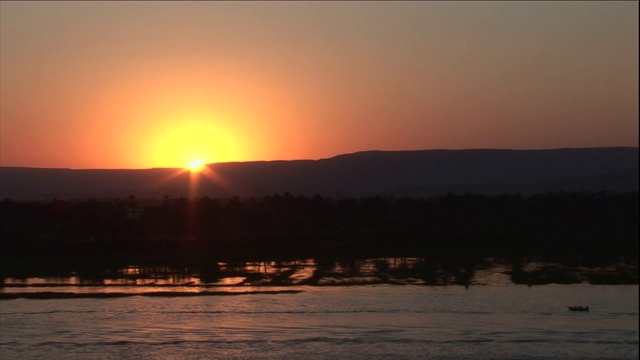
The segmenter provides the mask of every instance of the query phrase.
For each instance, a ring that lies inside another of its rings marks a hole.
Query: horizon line
[[[452,152],[465,151],[515,151],[519,152],[532,151],[576,150],[583,149],[621,149],[625,148],[632,149],[640,149],[640,146],[605,146],[583,147],[567,147],[545,148],[528,148],[524,149],[502,148],[473,148],[451,149],[440,148],[432,149],[392,150],[364,150],[334,155],[330,157],[313,159],[293,159],[285,160],[281,159],[263,160],[229,161],[208,163],[203,165],[207,167],[220,164],[266,163],[271,162],[317,161],[328,160],[343,156],[368,153],[399,153],[441,151],[448,151]],[[164,167],[132,168],[86,168],[64,167],[40,167],[36,166],[4,165],[0,164],[0,168],[25,169],[59,170],[118,171],[155,170],[180,170],[189,171],[187,166],[181,167],[170,166]]]

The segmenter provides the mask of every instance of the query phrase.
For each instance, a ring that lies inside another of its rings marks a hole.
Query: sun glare
[[[220,125],[207,123],[203,121],[194,121],[179,124],[165,128],[155,139],[154,146],[149,150],[153,152],[154,166],[165,167],[183,167],[193,172],[203,169],[205,160],[210,163],[236,160],[239,155],[234,139]]]
[[[189,164],[189,170],[192,172],[197,172],[201,171],[204,167],[204,165],[203,161],[193,159]]]

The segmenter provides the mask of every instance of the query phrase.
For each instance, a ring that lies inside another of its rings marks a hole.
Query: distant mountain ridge
[[[639,191],[639,151],[637,147],[609,147],[605,148],[571,148],[540,150],[505,150],[493,149],[394,151],[369,151],[340,155],[328,159],[312,160],[233,162],[207,165],[217,179],[200,174],[195,188],[189,188],[191,174],[180,169],[162,168],[134,170],[84,170],[0,167],[0,197],[15,199],[78,198],[125,197],[131,195],[142,197],[183,196],[240,197],[257,196],[288,192],[294,195],[339,197],[386,196],[434,196],[449,193],[470,193],[489,194],[512,193],[530,194],[557,191]]]

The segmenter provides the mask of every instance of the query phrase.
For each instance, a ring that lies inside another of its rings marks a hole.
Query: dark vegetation
[[[203,274],[218,261],[281,261],[312,258],[317,259],[397,257],[418,257],[438,260],[450,265],[471,269],[485,257],[500,257],[516,263],[526,257],[534,256],[569,265],[604,266],[621,261],[637,264],[639,231],[638,221],[639,209],[638,193],[601,193],[551,193],[531,196],[507,195],[449,195],[430,198],[378,197],[334,199],[318,196],[308,197],[279,194],[263,197],[219,199],[204,197],[193,199],[182,198],[138,199],[134,196],[122,199],[91,199],[80,201],[51,200],[19,202],[7,199],[0,202],[1,217],[0,244],[2,277],[20,277],[69,273],[81,269],[93,269],[98,275],[106,268],[121,268],[133,264],[142,265],[179,264],[201,268]],[[545,282],[544,276],[569,276],[564,273],[552,274],[544,271],[536,274],[513,274],[514,280],[526,276],[521,282]],[[625,282],[637,282],[637,266],[635,272]],[[615,281],[601,277],[593,281],[605,283]]]

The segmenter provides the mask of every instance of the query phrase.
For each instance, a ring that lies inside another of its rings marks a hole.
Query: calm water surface
[[[506,286],[472,286],[467,289],[461,286],[364,286],[294,287],[304,292],[293,294],[264,294],[162,298],[136,296],[110,299],[58,299],[40,300],[20,299],[0,301],[0,358],[5,359],[61,358],[68,359],[202,359],[220,358],[243,359],[470,359],[483,358],[506,359],[638,359],[638,285],[602,286],[584,285]],[[567,310],[568,305],[590,305],[589,313],[574,313]]]

